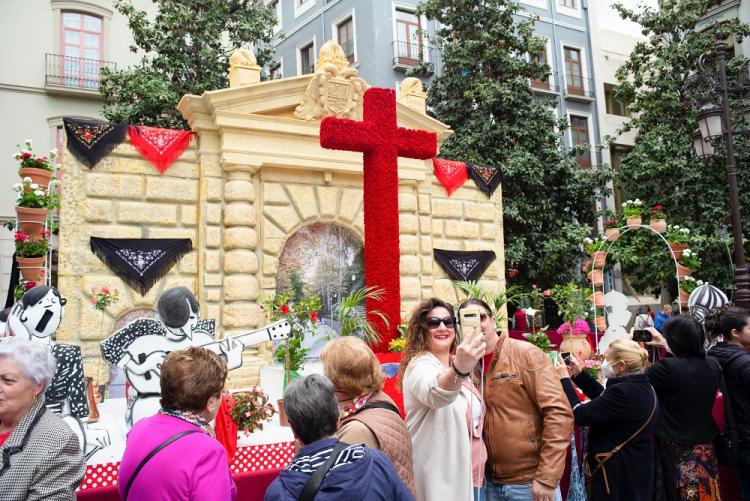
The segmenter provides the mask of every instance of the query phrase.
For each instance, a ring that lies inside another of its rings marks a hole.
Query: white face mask
[[[601,369],[603,377],[608,378],[606,379],[616,378],[617,376],[612,367],[612,366],[608,360],[604,360],[601,365]]]

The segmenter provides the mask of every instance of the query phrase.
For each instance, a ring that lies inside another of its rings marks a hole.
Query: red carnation
[[[24,289],[28,291],[29,290],[35,287],[38,284],[34,281],[26,281],[24,284]]]
[[[285,315],[289,313],[290,311],[290,309],[287,304],[282,304],[280,308],[280,311],[282,315]]]
[[[315,323],[318,319],[318,313],[317,311],[313,311],[312,313],[311,311],[310,318],[311,322]]]

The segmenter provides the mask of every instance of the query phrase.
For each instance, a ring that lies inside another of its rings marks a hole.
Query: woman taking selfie
[[[657,415],[657,403],[656,396],[645,373],[646,351],[633,341],[620,339],[610,343],[601,367],[602,374],[607,380],[607,389],[581,369],[580,362],[571,356],[567,367],[561,364],[556,368],[573,411],[576,425],[590,427],[587,457],[592,479],[590,500],[595,501],[652,501],[654,465],[651,430]],[[571,379],[590,400],[586,404],[581,403],[572,383]]]
[[[485,354],[485,341],[479,328],[467,329],[460,344],[456,343],[456,322],[451,305],[434,298],[422,302],[414,312],[409,323],[407,339],[399,372],[403,393],[407,427],[411,435],[413,447],[414,481],[417,501],[468,500],[481,495],[486,452],[482,438],[484,407],[480,393],[473,385],[470,376],[477,363]]]

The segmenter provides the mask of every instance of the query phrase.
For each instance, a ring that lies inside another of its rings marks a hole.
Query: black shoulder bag
[[[360,408],[359,412],[367,409],[378,408],[390,410],[394,412],[401,417],[401,414],[398,408],[394,405],[386,401],[378,401],[376,402],[369,403]]]
[[[313,501],[315,496],[320,488],[325,476],[333,466],[337,458],[343,449],[350,445],[340,441],[338,441],[333,448],[330,457],[320,467],[315,470],[306,483],[296,501]]]
[[[129,479],[124,492],[123,501],[127,501],[128,495],[134,481],[137,476],[148,461],[161,450],[181,438],[187,435],[198,432],[198,430],[186,430],[175,435],[166,440],[153,449],[138,465]]]
[[[720,465],[733,468],[738,464],[738,454],[739,440],[730,397],[724,375],[724,370],[719,362],[720,378],[720,389],[722,394],[724,411],[724,430],[720,432],[714,440],[714,447],[717,460]],[[727,369],[733,361],[745,352],[732,356],[727,362],[726,365]]]

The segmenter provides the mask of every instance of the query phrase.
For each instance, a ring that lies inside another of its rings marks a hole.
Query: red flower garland
[[[364,95],[362,122],[332,117],[326,117],[320,124],[320,143],[323,148],[363,152],[364,167],[363,180],[364,195],[365,257],[365,285],[385,289],[385,297],[380,301],[366,300],[367,311],[381,310],[388,319],[391,326],[388,330],[378,317],[371,318],[381,336],[381,342],[372,349],[381,352],[388,352],[388,342],[397,337],[397,328],[400,323],[400,297],[398,201],[398,156],[428,160],[436,154],[437,140],[435,133],[398,127],[397,121],[395,91],[389,89],[371,88]]]

